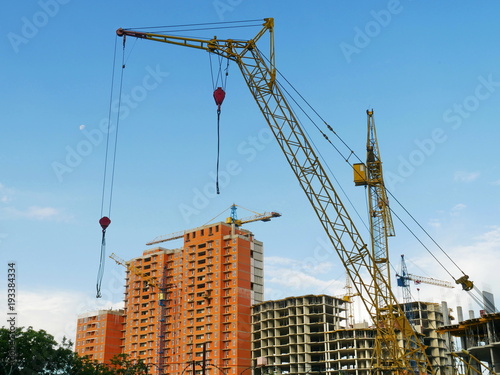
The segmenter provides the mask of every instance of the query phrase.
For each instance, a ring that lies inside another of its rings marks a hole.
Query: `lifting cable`
[[[335,181],[345,197],[358,217],[368,231],[368,229],[365,220],[363,220],[360,214],[338,180],[335,175],[330,168],[328,164],[309,134],[308,135],[307,129],[303,128],[303,130],[307,136],[309,141],[312,145],[320,157],[323,161],[331,176]],[[287,94],[288,98],[294,102],[301,111],[311,122],[316,128],[336,151],[342,156],[341,151],[330,141],[328,137],[317,125],[314,121],[282,84],[276,79],[276,82],[283,91]],[[321,118],[319,115],[309,104],[285,77],[281,73],[277,68],[276,70],[278,73],[285,81],[299,96],[316,114],[317,116]],[[258,52],[270,63],[269,59],[259,50]],[[298,118],[294,111],[290,106],[290,109],[296,118]],[[344,158],[347,163],[349,158],[346,159]],[[324,123],[331,128],[326,122]],[[353,151],[350,152],[354,153]]]
[[[298,91],[283,75],[277,68],[276,70],[278,73],[293,90],[325,125],[349,151],[349,155],[347,157],[332,143],[327,134],[324,133],[315,122],[286,90],[280,83],[280,86],[289,96],[327,141],[348,164],[350,164],[349,160],[353,155],[359,162],[363,162],[359,157],[322,117]],[[386,189],[387,193],[395,200],[404,211],[424,233],[458,269],[463,275],[467,275],[465,273],[457,264],[423,227],[410,213],[395,197],[390,191]],[[452,278],[455,282],[457,280],[436,257],[430,250],[417,236],[401,218],[394,212],[392,208],[388,206],[390,210],[426,250],[438,263]],[[329,171],[331,171],[327,164],[326,164]]]
[[[104,166],[102,190],[101,205],[101,219],[98,221],[102,229],[102,234],[100,256],[99,267],[97,276],[96,291],[96,298],[101,298],[101,288],[104,271],[106,252],[106,245],[105,236],[107,227],[110,225],[111,221],[110,219],[113,194],[114,179],[116,162],[118,134],[120,118],[121,97],[123,82],[123,74],[125,66],[125,37],[123,40],[123,53],[122,60],[118,102],[118,112],[116,122],[115,136],[112,145],[110,135],[113,130],[111,124],[114,84],[115,69],[116,61],[117,38],[116,36],[114,50],[110,97],[109,101],[107,134]],[[109,179],[109,194],[107,197],[106,190],[108,184],[107,179]],[[111,171],[108,173],[108,164],[111,164]],[[110,155],[112,152],[112,158]]]
[[[142,31],[155,29],[154,30],[155,33],[167,33],[193,31],[200,31],[226,29],[240,28],[262,26],[262,20],[257,19],[255,20],[231,21],[206,23],[174,25],[139,27],[124,28],[124,30],[140,30]],[[230,24],[239,24],[237,25],[229,26]],[[215,26],[217,25],[228,25],[228,26]],[[193,26],[205,26],[203,27],[195,27]],[[173,29],[175,28],[183,28],[181,29]]]
[[[219,55],[218,56],[218,70],[216,75],[216,79],[214,80],[213,68],[212,63],[212,53],[209,53],[210,69],[213,89],[214,89],[213,95],[216,105],[218,106],[217,111],[217,146],[216,169],[216,193],[220,195],[219,182],[219,174],[220,152],[220,120],[221,106],[224,100],[228,74],[229,64],[229,59],[226,59],[227,63],[223,74],[222,66],[222,62],[225,58]]]
[[[307,136],[309,141],[312,145],[328,170],[331,176],[335,181],[345,197],[358,217],[364,225],[367,230],[369,230],[366,224],[365,220],[363,220],[360,214],[356,208],[348,195],[338,180],[336,176],[332,171],[316,145],[307,131],[304,127],[303,130]],[[323,135],[334,149],[341,155],[341,151],[337,148],[319,128],[305,111],[289,93],[284,86],[277,81],[277,83],[280,87],[288,96],[299,108],[304,114],[314,125]],[[298,118],[294,110],[290,108],[295,117]],[[348,158],[344,160],[348,163]]]

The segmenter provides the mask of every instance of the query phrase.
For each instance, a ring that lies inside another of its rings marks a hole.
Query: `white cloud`
[[[478,235],[478,239],[481,243],[489,248],[497,248],[500,244],[500,226],[498,227],[494,226],[487,232],[479,236]]]
[[[274,300],[294,296],[310,294],[327,294],[335,296],[341,296],[345,294],[345,273],[335,278],[331,278],[333,266],[329,266],[327,277],[317,272],[311,272],[301,261],[289,258],[279,257],[265,258],[265,300]],[[498,282],[497,274],[500,267],[500,226],[490,228],[483,233],[470,239],[468,243],[446,249],[447,253],[456,264],[468,275],[478,289],[493,292]],[[411,286],[414,299],[430,302],[439,303],[446,300],[450,308],[463,307],[463,311],[474,310],[477,317],[479,310],[483,308],[471,296],[470,292],[463,291],[460,285],[455,285],[453,278],[459,278],[462,274],[461,270],[457,268],[441,254],[435,253],[446,268],[446,272],[430,255],[421,254],[412,260],[407,259],[407,263],[412,263],[410,272],[415,274],[453,282],[455,288],[451,289],[425,284]],[[395,286],[395,277],[392,281],[395,295],[400,299],[401,289]],[[355,313],[358,317],[365,318],[364,308],[358,306],[359,310]],[[458,204],[453,208],[454,212],[459,212],[467,207],[462,204]],[[360,297],[355,297],[356,303],[361,304]],[[497,305],[500,296],[496,293]],[[434,225],[439,226],[439,222],[435,220]],[[477,289],[473,295],[478,296]]]
[[[428,224],[432,227],[437,229],[440,228],[441,228],[442,224],[440,220],[438,219],[430,219]]]
[[[71,219],[71,217],[58,208],[47,206],[31,205],[26,208],[19,208],[19,204],[14,205],[10,202],[16,201],[20,197],[24,199],[29,198],[34,195],[33,193],[27,192],[20,192],[15,190],[0,183],[0,201],[3,205],[0,208],[0,219],[18,219],[41,220],[47,220],[66,221]]]
[[[454,175],[454,181],[459,182],[469,183],[474,181],[480,176],[480,172],[474,172],[457,171]]]
[[[22,290],[18,290],[17,300],[16,298],[17,324],[18,327],[26,327],[31,326],[36,330],[42,329],[54,336],[57,342],[61,342],[64,336],[73,342],[75,341],[77,315],[92,311],[112,308],[117,309],[123,306],[122,302],[114,303],[108,300],[102,299],[98,300],[80,292],[56,290],[52,291],[41,291],[35,292]],[[6,300],[4,294],[0,298],[1,306],[7,306]],[[6,312],[1,315],[6,317]]]
[[[441,288],[422,284],[420,288],[421,299],[433,302],[438,302],[445,300],[452,306],[462,305],[464,311],[474,310],[476,315],[483,307],[473,300],[471,293],[480,299],[479,291],[484,290],[495,294],[496,304],[499,305],[498,282],[498,269],[500,269],[500,259],[498,255],[500,251],[500,226],[490,228],[485,232],[475,237],[471,237],[469,242],[446,249],[446,252],[457,266],[453,265],[451,261],[444,258],[442,254],[436,253],[445,267],[446,271],[429,256],[421,256],[414,258],[412,263],[418,268],[413,273],[453,282],[453,278],[457,279],[465,273],[473,281],[476,289],[471,292],[463,291],[461,285],[456,285],[454,289]]]
[[[72,217],[66,215],[60,210],[53,207],[49,207],[31,206],[25,209],[20,209],[13,207],[4,207],[1,211],[6,217],[4,218],[13,219],[20,219],[43,220],[52,220],[67,221]]]
[[[320,274],[325,274],[331,271],[334,266],[332,262],[320,259],[315,259],[314,257],[306,258],[302,260],[298,260],[289,258],[279,257],[265,257],[266,270],[268,266],[269,267],[286,268],[291,268],[295,270],[300,270],[305,273]]]
[[[270,256],[272,257],[265,257],[265,262],[266,266],[271,266],[275,265],[280,266],[289,266],[296,265],[298,261],[295,260],[290,258],[279,257],[275,256]]]
[[[4,185],[0,183],[0,202],[5,203],[7,203],[13,200],[13,195],[14,197],[15,191],[11,188],[9,188]]]
[[[335,279],[321,278],[321,275],[329,275],[334,268],[333,263],[325,261],[310,259],[299,260],[281,257],[265,257],[265,284],[266,288],[265,295],[265,299],[279,299],[291,296],[310,294],[323,294],[338,295],[343,293],[342,289],[345,285],[345,275],[341,282]]]
[[[465,204],[459,203],[452,207],[450,214],[451,216],[455,216],[459,215],[462,211],[466,209],[467,207]]]

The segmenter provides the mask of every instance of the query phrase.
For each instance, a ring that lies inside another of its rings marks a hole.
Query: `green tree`
[[[64,338],[62,343],[58,344],[50,334],[43,330],[37,331],[33,330],[31,326],[26,329],[22,328],[17,328],[12,331],[6,328],[0,328],[0,367],[6,375],[62,374],[66,374],[71,367],[73,362],[74,354],[71,349],[72,343]]]
[[[75,363],[72,374],[79,375],[149,375],[148,366],[141,360],[137,361],[129,359],[128,355],[124,354],[115,355],[111,360],[111,364],[104,364],[88,358],[87,356],[83,357],[75,357]]]
[[[112,366],[114,367],[116,372],[112,373],[118,375],[149,375],[148,367],[141,359],[137,361],[130,360],[128,354],[120,354],[115,356],[111,361]]]
[[[71,341],[64,338],[60,344],[55,341],[54,337],[43,330],[35,331],[32,327],[24,328],[17,328],[11,331],[3,326],[0,330],[0,374],[11,375],[136,375],[148,375],[148,367],[144,362],[131,360],[124,353],[114,357],[109,365],[100,363],[86,356],[82,357],[73,352]]]

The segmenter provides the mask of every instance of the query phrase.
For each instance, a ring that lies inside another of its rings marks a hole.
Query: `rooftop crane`
[[[244,224],[257,221],[261,221],[265,222],[269,221],[273,218],[281,217],[282,215],[277,212],[271,212],[257,213],[253,216],[241,219],[237,219],[236,211],[237,205],[233,204],[230,208],[231,208],[231,216],[227,218],[225,222],[228,224],[234,224],[238,227]],[[183,238],[186,231],[180,231],[165,235],[159,236],[154,239],[145,245],[152,245],[173,240]]]
[[[234,204],[231,207],[231,216],[225,219],[227,224],[234,224],[239,227],[244,224],[257,221],[261,221],[265,222],[269,221],[273,218],[281,217],[281,214],[276,212],[271,212],[257,213],[253,216],[241,219],[237,219],[236,211],[238,206]]]
[[[422,344],[412,348],[408,343],[401,347],[396,336],[396,331],[401,329],[403,342],[419,342],[415,331],[403,328],[410,326],[390,287],[390,281],[385,279],[379,267],[379,262],[374,258],[342,203],[302,127],[295,116],[276,79],[273,35],[274,21],[271,17],[264,20],[263,27],[252,40],[223,39],[203,39],[172,36],[122,29],[117,29],[117,35],[144,39],[199,49],[215,54],[236,62],[249,89],[272,131],[292,170],[311,204],[313,209],[337,253],[365,307],[369,313],[375,326],[378,345],[373,353],[372,372],[378,374],[415,373],[411,363],[415,363],[421,373],[431,373],[431,366]],[[270,37],[270,55],[267,62],[257,46],[257,42],[267,31]],[[366,280],[367,273],[370,280]]]

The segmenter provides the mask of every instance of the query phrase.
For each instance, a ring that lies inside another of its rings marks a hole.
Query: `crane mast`
[[[256,102],[272,131],[294,174],[299,182],[354,285],[374,323],[379,344],[375,351],[372,365],[374,374],[391,374],[413,372],[412,363],[416,363],[420,372],[429,373],[431,367],[422,345],[406,350],[410,345],[399,345],[396,331],[401,331],[403,342],[419,342],[415,332],[404,328],[410,326],[390,288],[389,280],[385,279],[368,247],[360,235],[334,188],[320,161],[276,81],[273,40],[273,18],[264,19],[263,29],[252,39],[247,41],[221,40],[214,38],[210,40],[176,37],[120,29],[116,30],[119,36],[130,36],[201,49],[224,57],[236,62]],[[257,47],[255,42],[269,31],[271,42],[271,52],[268,64]],[[365,280],[367,273],[370,280]]]
[[[387,303],[397,303],[395,299],[390,298],[391,289],[390,282],[383,282],[386,280],[391,281],[390,272],[388,238],[395,235],[391,212],[389,207],[387,194],[384,182],[381,158],[373,113],[373,109],[366,111],[367,121],[366,162],[354,165],[355,179],[356,186],[365,186],[367,190],[369,213],[371,248],[372,260],[377,271],[374,275],[374,283],[380,286],[376,291],[375,302],[375,311],[387,310],[395,309],[395,305],[387,305]],[[403,319],[404,325],[402,331],[413,330],[411,315],[407,313],[406,295],[403,307],[405,319]],[[419,339],[415,338],[404,343],[406,350],[411,351],[420,344]],[[375,352],[383,350],[383,342],[376,336],[375,343]],[[417,370],[415,361],[411,361],[412,367]]]
[[[395,236],[391,213],[388,204],[388,200],[383,178],[382,163],[378,143],[373,113],[373,109],[366,111],[367,115],[366,176],[368,194],[370,225],[370,232],[373,258],[380,272],[375,275],[386,279],[384,280],[391,280],[390,273],[388,243],[388,237]],[[376,280],[375,282],[380,285],[380,294],[377,299],[378,308],[382,308],[387,299],[389,284]]]

